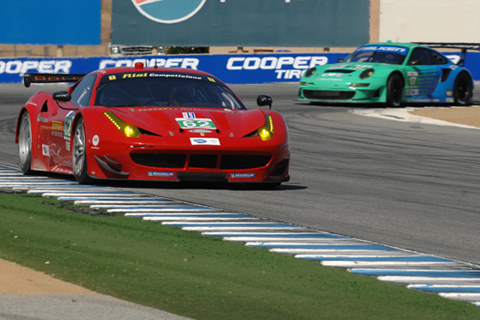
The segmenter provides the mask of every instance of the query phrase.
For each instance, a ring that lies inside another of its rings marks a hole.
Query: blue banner
[[[101,0],[70,0],[66,1],[52,0],[17,0],[13,1],[2,1],[0,8],[0,43],[4,44],[47,45],[97,45],[101,44]]]
[[[296,54],[276,53],[278,54],[244,55],[239,54],[231,55],[169,55],[134,57],[121,57],[63,58],[22,58],[0,59],[0,83],[22,83],[24,73],[65,73],[86,74],[98,69],[123,66],[133,66],[138,61],[150,66],[177,68],[187,68],[204,71],[212,74],[228,84],[254,84],[298,82],[303,74],[307,69],[316,65],[321,65],[335,63],[347,55],[342,53],[316,54]],[[465,65],[472,73],[476,81],[480,81],[480,53],[468,51]],[[451,58],[457,54],[447,54]]]

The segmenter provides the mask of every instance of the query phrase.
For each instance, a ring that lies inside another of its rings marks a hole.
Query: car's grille
[[[187,168],[198,168],[213,169],[218,168],[222,170],[251,169],[265,166],[271,161],[271,156],[265,155],[226,155],[204,154],[177,154],[147,153],[133,153],[129,155],[133,161],[137,164],[151,167],[164,168],[174,168],[178,169]]]
[[[246,169],[253,168],[262,167],[266,165],[270,162],[271,156],[245,155],[223,155],[221,158],[221,162],[220,169]]]
[[[324,74],[335,73],[341,73],[348,74],[352,73],[357,70],[336,69],[327,69],[324,73]]]
[[[186,156],[185,154],[162,154],[154,153],[156,154],[136,153],[132,153],[130,156],[132,160],[136,163],[141,165],[153,167],[174,168],[182,168],[185,166]]]
[[[217,164],[217,155],[201,154],[192,154],[189,159],[188,166],[194,168],[216,168]]]
[[[338,91],[318,90],[304,90],[303,93],[306,99],[312,99],[334,100],[347,100],[352,99],[356,92],[352,91]]]

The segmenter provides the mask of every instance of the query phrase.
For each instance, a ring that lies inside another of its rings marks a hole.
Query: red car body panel
[[[77,107],[72,101],[62,102],[54,99],[50,93],[40,92],[31,97],[20,110],[17,126],[16,142],[19,143],[19,130],[22,114],[27,111],[31,120],[32,140],[30,169],[34,171],[47,171],[73,175],[72,157],[73,131],[77,122],[83,120],[85,131],[87,173],[90,177],[100,179],[174,181],[193,180],[224,180],[230,182],[267,182],[278,183],[290,180],[288,171],[290,155],[287,125],[279,112],[265,109],[237,109],[179,106],[129,106],[115,107],[95,106],[97,91],[94,89],[87,106]],[[96,89],[103,77],[121,74],[140,76],[149,72],[166,72],[181,75],[197,75],[207,77],[211,82],[222,82],[208,74],[196,70],[176,69],[144,68],[137,66],[136,68],[116,68],[94,71],[97,76],[94,87]],[[112,114],[122,121],[141,129],[139,137],[126,137],[109,118],[108,114]],[[270,116],[273,129],[273,138],[264,141],[254,132],[266,124]],[[201,127],[191,123],[192,118],[202,122]],[[67,90],[72,94],[75,89],[76,83]]]

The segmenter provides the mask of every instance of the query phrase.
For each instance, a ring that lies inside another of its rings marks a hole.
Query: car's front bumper
[[[91,177],[100,179],[139,180],[168,181],[218,181],[247,183],[252,182],[283,182],[289,180],[289,163],[290,153],[288,143],[281,146],[256,147],[252,146],[235,147],[231,146],[195,148],[189,149],[172,146],[121,144],[117,143],[114,148],[103,147],[99,149],[92,149],[87,152],[88,160],[88,173]]]
[[[298,97],[300,101],[320,102],[329,103],[383,103],[386,101],[385,96],[385,86],[380,86],[353,87],[349,84],[345,84],[332,86],[324,86],[320,87],[312,84],[299,85]]]

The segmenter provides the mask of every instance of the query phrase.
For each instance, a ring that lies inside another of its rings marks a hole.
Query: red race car
[[[113,68],[95,71],[87,75],[69,74],[24,74],[24,83],[27,87],[34,83],[76,82],[66,90],[53,93],[39,92],[32,96],[20,110],[17,125],[16,134],[21,168],[26,175],[36,171],[47,171],[73,175],[80,184],[90,183],[96,179],[175,181],[222,181],[248,183],[271,183],[272,187],[289,180],[289,143],[286,123],[279,113],[271,110],[272,98],[261,94],[256,101],[259,106],[270,106],[270,108],[248,110],[229,87],[212,75],[197,70],[146,67],[140,62],[133,67]]]

